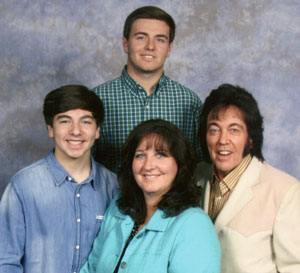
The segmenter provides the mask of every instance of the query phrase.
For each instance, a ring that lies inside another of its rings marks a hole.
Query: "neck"
[[[139,230],[148,223],[151,218],[155,212],[157,208],[157,205],[159,201],[161,198],[159,198],[159,200],[156,198],[150,198],[145,196],[145,200],[147,213],[146,218],[144,222],[144,223],[139,226]]]
[[[137,72],[129,65],[127,65],[127,72],[129,76],[135,80],[138,84],[144,88],[148,96],[152,94],[154,86],[157,84],[160,79],[162,75],[163,71],[162,69],[151,73],[149,72],[150,73],[140,72],[142,71]]]
[[[90,157],[87,159],[81,159],[67,160],[63,160],[57,157],[56,158],[57,160],[61,165],[76,181],[79,184],[86,180],[89,176],[91,171],[91,162]]]

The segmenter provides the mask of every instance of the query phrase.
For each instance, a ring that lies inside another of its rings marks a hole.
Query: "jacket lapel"
[[[216,217],[215,226],[217,233],[243,208],[253,197],[253,193],[252,188],[255,184],[259,183],[259,179],[260,169],[262,167],[262,163],[258,159],[254,157],[251,161],[249,165],[241,177],[223,208],[217,218]],[[209,196],[209,195],[205,197],[209,200]]]

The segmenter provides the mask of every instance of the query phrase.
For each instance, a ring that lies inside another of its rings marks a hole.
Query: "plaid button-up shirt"
[[[128,135],[133,128],[140,123],[146,120],[160,118],[171,122],[179,127],[192,145],[196,153],[197,161],[202,160],[198,135],[198,121],[202,105],[200,98],[192,91],[173,80],[163,74],[159,81],[154,87],[152,95],[148,96],[144,88],[134,81],[128,74],[125,66],[121,76],[113,80],[104,83],[98,86],[93,89],[103,102],[105,111],[105,117],[100,129],[100,137],[96,142],[94,151],[96,160],[100,162],[105,166],[113,171],[117,172],[119,168],[122,147],[126,140]]]

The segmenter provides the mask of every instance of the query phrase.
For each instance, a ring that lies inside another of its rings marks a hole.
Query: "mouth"
[[[145,59],[149,60],[153,60],[155,58],[153,57],[155,56],[151,55],[142,54],[141,56]]]
[[[143,176],[147,179],[154,179],[160,176],[159,174],[154,174],[156,175],[151,174],[153,175],[144,174]]]
[[[221,150],[223,151],[217,151],[217,154],[223,156],[227,156],[231,154],[232,154],[232,152],[225,150]]]
[[[83,143],[85,141],[81,140],[67,140],[68,143],[72,145],[79,145]]]

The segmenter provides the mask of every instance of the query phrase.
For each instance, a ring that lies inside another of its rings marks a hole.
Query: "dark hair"
[[[125,22],[123,30],[123,37],[125,37],[128,41],[129,39],[130,33],[132,25],[137,19],[155,19],[163,21],[168,25],[170,30],[169,33],[169,44],[170,42],[171,44],[175,37],[175,32],[176,26],[174,21],[172,17],[167,13],[163,10],[157,7],[153,6],[145,6],[139,8],[135,10],[130,14],[128,16]]]
[[[43,110],[44,118],[47,125],[53,126],[53,120],[55,115],[71,110],[75,109],[79,109],[86,110],[91,112],[96,121],[96,123],[98,128],[103,121],[104,117],[104,111],[103,104],[101,100],[94,92],[89,90],[87,87],[80,85],[65,85],[53,90],[47,94],[44,101]]]
[[[207,128],[207,121],[210,113],[217,115],[222,109],[226,109],[230,106],[236,106],[242,111],[245,123],[246,123],[248,135],[252,142],[248,151],[247,149],[243,152],[249,153],[253,156],[255,156],[262,161],[264,160],[262,153],[263,137],[263,118],[260,113],[257,103],[253,96],[247,91],[241,87],[228,84],[223,84],[216,89],[211,91],[210,95],[205,100],[202,111],[200,115],[199,133],[201,146],[205,161],[211,162],[206,140]]]
[[[140,124],[131,131],[123,148],[121,166],[118,176],[120,184],[120,196],[117,202],[119,208],[122,212],[131,216],[135,222],[140,224],[144,223],[146,216],[146,206],[144,196],[142,191],[135,181],[132,170],[132,164],[136,150],[141,141],[146,137],[154,137],[154,144],[156,148],[160,148],[165,145],[168,147],[170,153],[176,161],[178,170],[175,178],[170,189],[162,198],[158,204],[158,208],[164,211],[166,216],[173,216],[178,214],[188,208],[199,205],[200,194],[198,194],[195,184],[194,169],[195,171],[195,158],[190,145],[177,126],[165,120],[158,119],[146,121]]]

